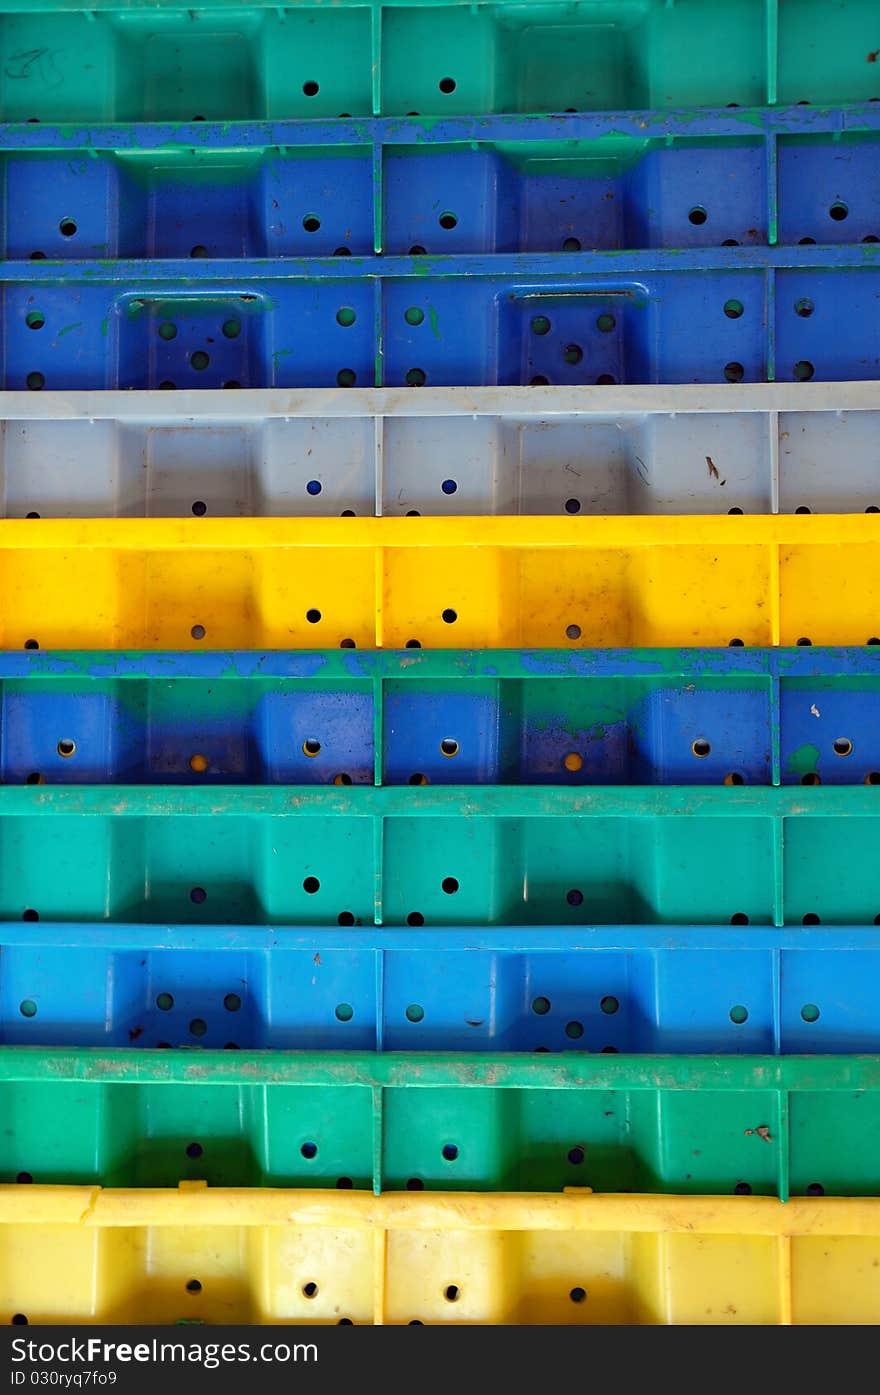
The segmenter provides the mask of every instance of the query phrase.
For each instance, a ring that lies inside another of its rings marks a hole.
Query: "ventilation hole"
[[[688,219],[690,223],[696,226],[700,226],[706,223],[708,215],[706,209],[701,206],[695,206],[688,212]]]
[[[851,755],[853,748],[853,742],[847,738],[836,738],[833,743],[833,749],[836,754],[841,757],[845,757]]]
[[[348,911],[343,911],[337,917],[337,922],[339,926],[346,927],[351,927],[355,925],[355,918],[354,914]]]
[[[459,881],[453,877],[445,877],[441,884],[443,892],[450,895],[458,892],[459,888]]]
[[[745,783],[744,778],[739,772],[729,772],[724,778],[723,783],[727,786],[741,786]]]
[[[20,1014],[26,1018],[33,1018],[37,1013],[37,1006],[33,999],[25,999],[20,1002],[19,1008]]]
[[[205,351],[197,350],[191,354],[190,360],[192,368],[197,371],[201,371],[207,368],[210,363],[210,357]]]
[[[815,913],[807,913],[802,918],[802,925],[817,925],[821,923],[820,917]]]
[[[743,509],[737,506],[733,506],[728,509],[728,515],[743,515]]]
[[[36,391],[42,389],[45,384],[45,378],[44,374],[38,371],[31,371],[26,378],[27,389]]]
[[[45,777],[39,772],[31,772],[25,777],[25,785],[44,785],[46,782]]]
[[[705,758],[710,754],[711,746],[709,742],[703,738],[698,738],[693,742],[691,747],[693,755],[698,758]]]
[[[453,1302],[458,1301],[460,1294],[460,1288],[454,1284],[449,1284],[444,1290],[444,1296],[448,1302]]]
[[[734,239],[724,239],[721,245],[724,246],[739,246],[740,244],[738,240]]]
[[[20,1171],[16,1176],[15,1181],[19,1184],[29,1184],[33,1183],[33,1175],[27,1171]]]
[[[417,772],[410,775],[408,782],[410,786],[423,786],[428,784],[429,780],[428,776],[421,772]]]
[[[748,1019],[749,1014],[747,1008],[742,1005],[735,1005],[730,1009],[729,1016],[731,1021],[736,1025],[743,1025]]]
[[[170,993],[162,992],[157,995],[156,1002],[157,1007],[163,1011],[168,1011],[172,1009],[174,1005],[174,998]]]
[[[739,638],[732,638],[728,643],[728,647],[744,647],[744,641]]]
[[[425,1015],[423,1007],[418,1004],[410,1004],[405,1011],[405,1015],[408,1021],[412,1023],[418,1023],[422,1021]]]
[[[26,314],[26,323],[27,327],[33,330],[38,330],[45,326],[45,318],[41,312],[33,311]]]
[[[795,380],[800,381],[806,381],[812,379],[815,371],[814,366],[809,360],[800,360],[794,364],[793,373]]]
[[[796,645],[799,647],[811,647],[812,643],[811,639],[807,637],[799,637],[796,641]]]
[[[193,1036],[197,1038],[203,1037],[207,1031],[207,1025],[204,1019],[198,1018],[193,1018],[189,1024],[189,1033]]]
[[[421,512],[415,509],[411,509],[406,512],[406,517],[421,517]],[[419,647],[416,641],[408,642],[408,644],[415,647]]]
[[[193,904],[203,904],[207,898],[207,893],[202,887],[196,886],[191,889],[190,894],[190,899]]]
[[[344,246],[341,246],[336,248],[333,255],[336,256],[350,256],[351,252],[349,248]]]
[[[602,1012],[608,1015],[614,1015],[619,1009],[619,1000],[615,997],[611,995],[605,995],[600,1001],[600,1008]]]
[[[312,97],[318,94],[319,88],[319,84],[315,81],[310,80],[303,83],[302,90],[305,96]]]
[[[578,345],[573,343],[566,346],[563,351],[563,357],[564,361],[567,365],[574,366],[580,364],[583,359],[583,349]]]
[[[571,1021],[565,1025],[565,1033],[568,1038],[574,1040],[580,1039],[583,1036],[584,1030],[582,1023],[575,1021]]]
[[[312,624],[316,624],[320,622],[322,617],[321,611],[315,608],[311,608],[306,611],[305,616],[308,623]]]
[[[176,390],[176,384],[170,380],[165,380],[159,383],[159,390]]]
[[[408,386],[421,386],[425,385],[426,379],[426,375],[423,369],[419,368],[413,368],[408,370],[405,376],[405,381]]]
[[[303,218],[302,223],[304,230],[310,233],[314,233],[320,229],[320,220],[315,214],[308,214]]]
[[[352,783],[352,777],[346,773],[342,772],[337,774],[333,777],[333,784],[336,786],[350,786]]]
[[[880,771],[872,771],[866,775],[864,783],[868,785],[876,785],[880,784]]]
[[[532,318],[531,323],[531,329],[534,334],[538,336],[544,336],[548,334],[551,327],[551,323],[548,317],[541,315]]]
[[[797,514],[811,514],[811,510],[809,506],[802,505],[796,507],[795,512]]]
[[[319,879],[313,876],[308,876],[303,881],[302,885],[305,892],[311,895],[317,893],[320,887]]]
[[[425,247],[419,244],[414,244],[409,249],[409,255],[413,256],[424,255],[426,250]]]
[[[726,301],[723,308],[725,316],[732,319],[738,319],[744,314],[744,307],[741,301],[734,299]]]
[[[200,624],[196,624],[191,627],[191,637],[196,640],[201,640],[205,638],[206,631],[204,626]]]
[[[567,237],[562,244],[562,250],[565,252],[577,252],[581,251],[581,244],[580,240],[574,237]]]
[[[59,224],[59,230],[64,237],[71,237],[75,235],[77,231],[77,224],[72,218],[63,218]]]
[[[820,1011],[817,1005],[809,1003],[802,1006],[800,1015],[806,1023],[813,1023],[817,1021],[820,1015]]]
[[[825,1187],[820,1183],[814,1182],[807,1185],[806,1190],[806,1195],[811,1196],[823,1196],[825,1193]]]
[[[724,368],[724,376],[727,381],[737,383],[743,380],[745,371],[742,364],[735,361],[731,361],[726,364]]]
[[[423,1180],[417,1177],[410,1177],[406,1183],[406,1189],[412,1191],[419,1191],[424,1189],[424,1184]]]
[[[446,495],[452,495],[456,493],[458,488],[458,485],[456,481],[452,479],[447,479],[441,482],[441,490]]]
[[[849,211],[847,205],[841,201],[835,201],[828,210],[829,216],[833,221],[840,222],[845,220],[848,216]]]
[[[440,90],[445,94],[449,94],[456,90],[456,81],[450,77],[445,77],[440,80],[438,85]]]
[[[231,993],[224,996],[224,1007],[227,1011],[234,1012],[240,1010],[241,1006],[241,997],[237,994]]]
[[[405,648],[410,649],[421,649],[421,642],[416,639],[410,639],[406,641]]]
[[[192,1142],[187,1145],[185,1152],[190,1159],[199,1159],[203,1154],[203,1147],[197,1142]]]
[[[308,757],[313,758],[317,756],[321,749],[321,744],[318,740],[307,739],[302,744],[303,753]]]
[[[199,1294],[202,1290],[202,1283],[196,1279],[191,1279],[186,1284],[186,1291],[191,1294]]]
[[[572,1165],[579,1165],[583,1163],[585,1158],[585,1151],[583,1147],[579,1146],[575,1146],[568,1151],[567,1158],[568,1162]]]
[[[747,925],[750,923],[749,916],[741,912],[733,914],[730,919],[730,924],[738,926]]]
[[[191,507],[193,515],[200,517],[204,516],[207,511],[207,506],[205,502],[200,500],[195,500]]]
[[[344,649],[356,649],[356,642],[351,637],[345,637],[340,642],[340,647]]]
[[[337,1179],[336,1184],[336,1189],[353,1189],[353,1181],[350,1177],[342,1176]],[[340,1319],[340,1324],[351,1325],[349,1319]]]
[[[617,380],[613,375],[605,373],[598,376],[596,380],[597,385],[609,386],[616,385]]]
[[[41,251],[32,251],[29,255],[29,259],[34,260],[46,260],[46,254]]]
[[[734,1187],[733,1191],[735,1195],[739,1195],[743,1196],[752,1194],[752,1188],[750,1184],[746,1182],[738,1182]]]
[[[865,644],[869,645],[880,645],[880,637],[869,637]],[[38,647],[35,643],[33,647]],[[25,647],[29,647],[28,646],[27,642]]]
[[[353,1016],[353,1009],[349,1003],[339,1003],[335,1009],[335,1016],[341,1022],[348,1022],[352,1020]]]
[[[798,245],[816,245],[816,239],[809,236],[799,238]]]
[[[612,1045],[608,1045],[601,1048],[600,1054],[619,1054],[617,1047]]]
[[[569,1297],[572,1302],[578,1304],[583,1303],[586,1299],[587,1295],[585,1289],[579,1286],[575,1286],[569,1292]]]
[[[880,512],[880,506],[870,505],[866,506],[864,512],[867,514],[876,513]]]
[[[458,618],[457,612],[451,608],[447,608],[442,611],[441,616],[444,623],[451,624],[456,622]]]
[[[416,911],[408,913],[407,917],[407,924],[412,927],[420,927],[424,925],[424,917],[422,913]]]
[[[441,227],[446,230],[453,230],[457,225],[457,216],[453,213],[448,211],[441,214],[438,221]]]
[[[59,755],[65,758],[69,758],[75,753],[76,745],[72,739],[63,739],[58,742],[56,749]]]
[[[38,922],[40,918],[39,912],[31,908],[27,908],[23,911],[22,920],[26,922]]]
[[[449,1161],[453,1161],[457,1159],[459,1151],[458,1147],[453,1144],[445,1144],[442,1149],[442,1155],[445,1160]]]
[[[25,515],[26,519],[39,519],[41,516],[39,512],[34,511],[30,511]]]
[[[205,258],[208,256],[208,249],[203,244],[197,244],[192,247],[189,256],[194,259]]]
[[[318,1295],[318,1286],[314,1281],[309,1281],[302,1286],[302,1292],[305,1297],[309,1299],[312,1299]]]
[[[29,1325],[29,1319],[24,1313],[15,1313],[11,1319],[11,1325]]]
[[[343,327],[350,327],[356,322],[356,313],[354,309],[350,307],[341,307],[336,313],[336,319],[338,324]]]
[[[300,1151],[303,1157],[309,1160],[314,1159],[318,1150],[317,1145],[311,1141],[307,1141],[302,1144]]]
[[[805,297],[801,297],[794,303],[795,314],[802,318],[809,318],[814,312],[815,307],[813,301]]]
[[[574,907],[582,905],[584,899],[582,891],[578,889],[571,889],[566,894],[566,900],[569,905]]]
[[[27,639],[24,643],[24,650],[39,650],[39,644],[37,640],[33,639]]]
[[[576,624],[571,624],[566,627],[566,637],[570,640],[575,640],[581,638],[581,627]]]
[[[584,763],[581,754],[574,752],[568,752],[563,759],[563,765],[566,771],[573,773],[579,772],[582,768]]]
[[[440,744],[440,750],[443,755],[449,758],[455,757],[459,753],[460,747],[459,742],[452,738],[444,738]]]
[[[404,313],[405,321],[411,326],[417,326],[423,323],[425,317],[423,311],[417,307],[408,307]]]
[[[207,771],[209,763],[207,757],[203,754],[197,753],[192,755],[189,761],[190,770],[197,774],[201,774]]]
[[[532,999],[531,1008],[534,1013],[542,1016],[548,1014],[551,1008],[551,1002],[546,996],[539,996]]]

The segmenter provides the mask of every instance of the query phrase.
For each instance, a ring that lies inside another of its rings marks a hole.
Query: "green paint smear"
[[[59,338],[72,330],[81,327],[83,322],[75,322],[65,326],[57,332],[56,338]]]
[[[787,772],[800,776],[817,773],[817,766],[820,753],[818,747],[812,744],[805,744],[790,754],[787,765]]]
[[[429,318],[432,332],[437,340],[441,338],[438,325],[438,317],[436,309],[432,306],[428,306],[428,310]]]

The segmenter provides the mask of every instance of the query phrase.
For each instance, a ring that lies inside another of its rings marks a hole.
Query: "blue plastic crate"
[[[560,651],[360,651],[112,654],[0,653],[0,777],[6,784],[127,784],[460,785],[839,784],[880,783],[880,645],[855,649]]]
[[[4,924],[0,933],[0,1042],[9,1045],[433,1051],[541,1051],[741,1053],[866,1053],[880,1050],[880,930],[839,926],[830,930],[635,925],[624,929],[546,926],[535,929],[356,930],[133,927]]]

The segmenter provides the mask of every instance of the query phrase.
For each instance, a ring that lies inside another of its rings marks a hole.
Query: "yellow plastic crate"
[[[579,1190],[558,1194],[385,1193],[210,1189],[201,1183],[185,1183],[176,1191],[33,1186],[0,1188],[0,1286],[3,1322],[171,1324],[182,1319],[245,1323],[478,1323],[483,1324],[874,1323],[880,1307],[880,1199],[803,1198],[783,1203],[771,1198],[602,1195]]]
[[[863,644],[880,636],[880,573],[876,566],[880,515],[668,517],[92,520],[19,520],[0,522],[0,646],[7,648],[231,648],[404,647],[590,646],[773,644]]]

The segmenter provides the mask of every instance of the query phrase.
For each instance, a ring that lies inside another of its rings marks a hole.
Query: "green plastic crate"
[[[703,0],[534,0],[530,3],[306,3],[287,8],[263,0],[234,4],[219,0],[193,8],[147,0],[95,0],[87,6],[20,0],[0,14],[0,118],[9,121],[174,121],[418,114],[429,118],[466,113],[633,109],[858,101],[880,95],[880,20],[874,0],[732,0],[722,5]]]
[[[204,1180],[213,1185],[335,1186],[340,1188],[557,1191],[570,1185],[612,1191],[790,1195],[867,1195],[878,1191],[876,1137],[880,1122],[880,1058],[870,1057],[549,1056],[180,1051],[81,1051],[0,1047],[0,1182],[96,1183],[112,1186],[172,1186],[180,1180]]]

